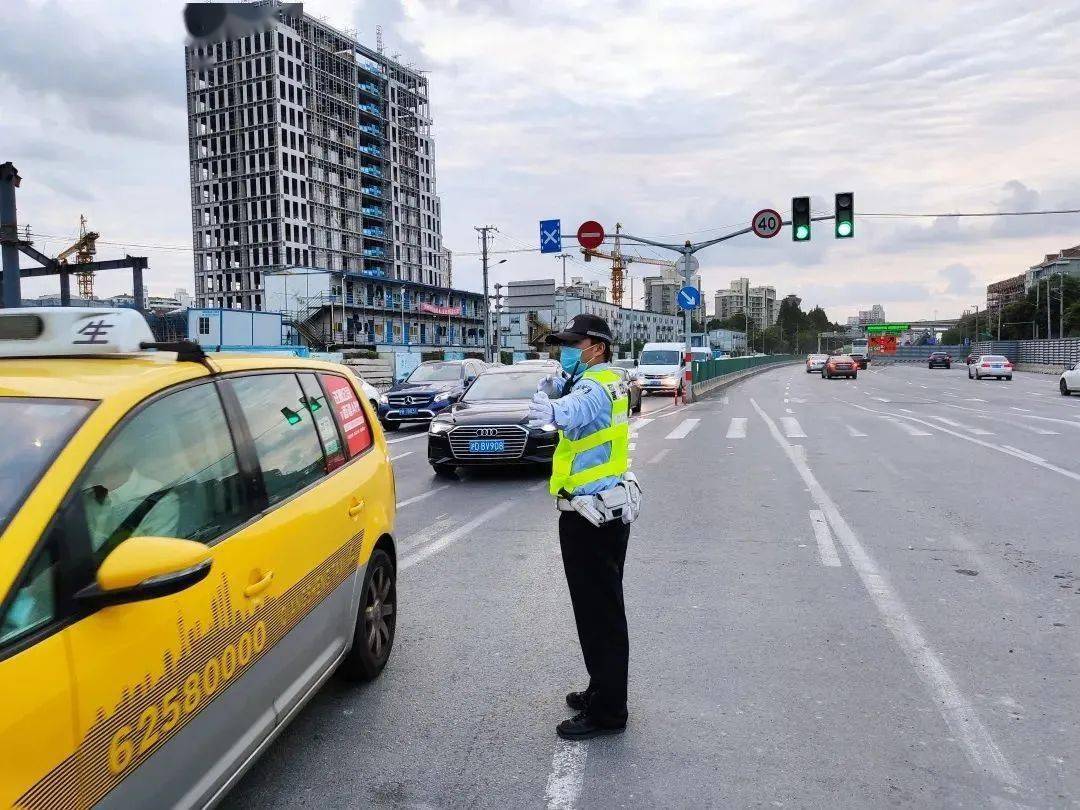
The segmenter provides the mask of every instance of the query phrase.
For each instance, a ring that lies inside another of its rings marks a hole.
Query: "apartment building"
[[[682,310],[678,307],[677,297],[678,291],[688,283],[676,270],[663,270],[660,275],[643,278],[645,309],[650,311],[672,315],[682,315]],[[701,289],[701,276],[696,274],[689,281],[689,285]],[[703,313],[705,306],[703,297],[700,309]]]
[[[767,327],[775,324],[778,316],[778,310],[775,287],[762,285],[751,288],[749,279],[744,277],[730,281],[729,289],[716,291],[714,302],[714,318],[724,320],[736,314],[745,312],[753,323],[759,326],[763,324]]]
[[[427,77],[419,70],[403,65],[310,15],[288,16],[300,4],[280,4],[276,28],[228,41],[186,48],[189,148],[196,306],[261,310],[265,304],[264,274],[300,267],[353,276],[390,279],[444,288],[449,255],[442,247],[440,201],[437,193]]]

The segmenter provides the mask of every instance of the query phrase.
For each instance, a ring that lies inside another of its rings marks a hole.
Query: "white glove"
[[[546,394],[550,400],[550,398],[556,399],[562,396],[565,383],[565,379],[557,375],[550,375],[543,378],[538,385],[538,391]]]
[[[533,428],[539,427],[545,424],[549,424],[554,422],[554,407],[550,401],[548,395],[542,391],[538,391],[533,397],[529,406],[529,414],[528,427]]]

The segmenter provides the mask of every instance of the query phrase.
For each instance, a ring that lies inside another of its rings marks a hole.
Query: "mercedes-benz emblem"
[[[409,396],[408,395],[405,399],[405,404],[408,405],[413,405],[414,401],[413,397]]]
[[[480,437],[494,437],[498,435],[498,428],[488,427],[490,428],[479,428],[476,435]]]

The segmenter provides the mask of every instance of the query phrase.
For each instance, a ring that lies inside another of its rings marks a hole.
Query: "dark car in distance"
[[[532,428],[527,425],[529,404],[541,381],[551,375],[550,370],[537,367],[520,369],[517,365],[492,367],[481,373],[462,397],[445,412],[432,419],[428,434],[428,460],[437,475],[453,475],[457,467],[489,467],[519,465],[550,465],[558,438],[558,429],[553,423]]]
[[[930,354],[928,360],[928,368],[932,369],[936,367],[941,367],[947,369],[951,369],[951,355],[942,351],[935,351]]]
[[[402,381],[396,384],[379,398],[378,414],[383,427],[390,431],[395,430],[403,424],[416,423],[426,423],[447,409],[458,400],[469,386],[487,366],[481,360],[461,360],[429,361],[421,363]]]

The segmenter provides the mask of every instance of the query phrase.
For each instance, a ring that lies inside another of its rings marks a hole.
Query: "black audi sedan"
[[[527,427],[529,402],[543,379],[552,375],[552,369],[540,367],[524,368],[516,366],[494,366],[480,374],[461,398],[446,411],[434,417],[429,425],[428,442],[428,461],[437,475],[453,475],[457,467],[483,467],[521,465],[550,465],[558,437],[557,427],[552,424],[531,428]]]

